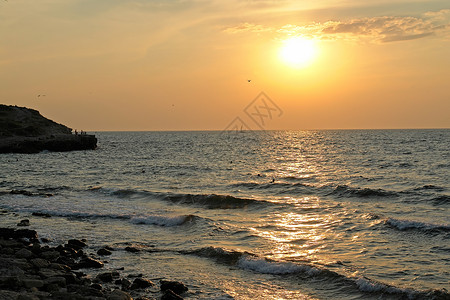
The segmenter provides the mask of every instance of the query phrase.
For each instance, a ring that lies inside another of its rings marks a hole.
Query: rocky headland
[[[44,117],[36,110],[23,107],[11,106],[0,104],[0,153],[37,153],[45,150],[52,151],[94,150],[97,146],[97,138],[93,135],[72,133],[72,129],[64,125],[55,122]]]

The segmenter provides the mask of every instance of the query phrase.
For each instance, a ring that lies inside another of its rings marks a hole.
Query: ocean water
[[[99,146],[97,150],[61,153],[17,154],[0,154],[0,226],[14,226],[23,218],[30,218],[31,226],[55,245],[71,238],[87,238],[91,252],[105,245],[110,245],[115,249],[105,268],[124,267],[122,275],[141,273],[148,278],[166,278],[185,282],[190,289],[185,299],[450,299],[450,130],[347,130],[340,131],[191,132],[98,132]],[[141,248],[138,254],[126,252],[124,248],[130,245]],[[11,194],[11,190],[26,190],[33,195]],[[50,218],[32,216],[33,212],[50,214]]]

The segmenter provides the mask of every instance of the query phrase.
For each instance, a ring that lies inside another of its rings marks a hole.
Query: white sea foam
[[[150,216],[132,217],[131,222],[135,224],[143,224],[154,225],[171,227],[172,226],[178,226],[183,224],[193,219],[192,215],[170,216],[152,215]]]
[[[450,230],[450,226],[446,224],[438,225],[439,224],[434,224],[422,222],[409,220],[403,220],[392,218],[386,219],[386,223],[400,230],[418,229],[421,230],[442,230],[446,231]]]
[[[305,265],[300,265],[288,262],[274,262],[268,261],[264,259],[247,256],[244,256],[239,259],[238,264],[241,268],[251,270],[259,273],[268,274],[273,274],[277,275],[299,273],[305,273],[311,276],[318,274],[320,270],[314,267],[309,266]]]
[[[402,294],[411,295],[415,292],[407,289],[403,289],[391,286],[364,278],[360,276],[355,282],[361,292],[374,293],[382,292],[392,294]]]

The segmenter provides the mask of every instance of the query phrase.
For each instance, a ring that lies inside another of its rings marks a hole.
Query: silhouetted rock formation
[[[85,150],[95,149],[97,145],[97,138],[93,135],[81,134],[72,134],[72,130],[66,126],[57,123],[42,116],[38,111],[23,107],[0,105],[0,153],[36,153],[44,150],[53,151],[62,151]]]

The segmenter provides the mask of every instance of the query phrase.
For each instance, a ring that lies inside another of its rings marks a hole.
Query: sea
[[[58,245],[72,238],[86,239],[91,253],[106,245],[114,249],[112,256],[101,258],[108,262],[103,270],[123,268],[122,276],[140,274],[150,279],[164,278],[184,282],[190,290],[182,296],[186,299],[450,299],[450,129],[445,129],[414,130],[220,131],[170,132],[95,132],[98,139],[98,149],[92,151],[46,152],[35,154],[0,154],[0,227],[15,227],[21,219],[30,219],[30,226],[52,245]],[[141,249],[137,254],[124,250],[131,246]]]

